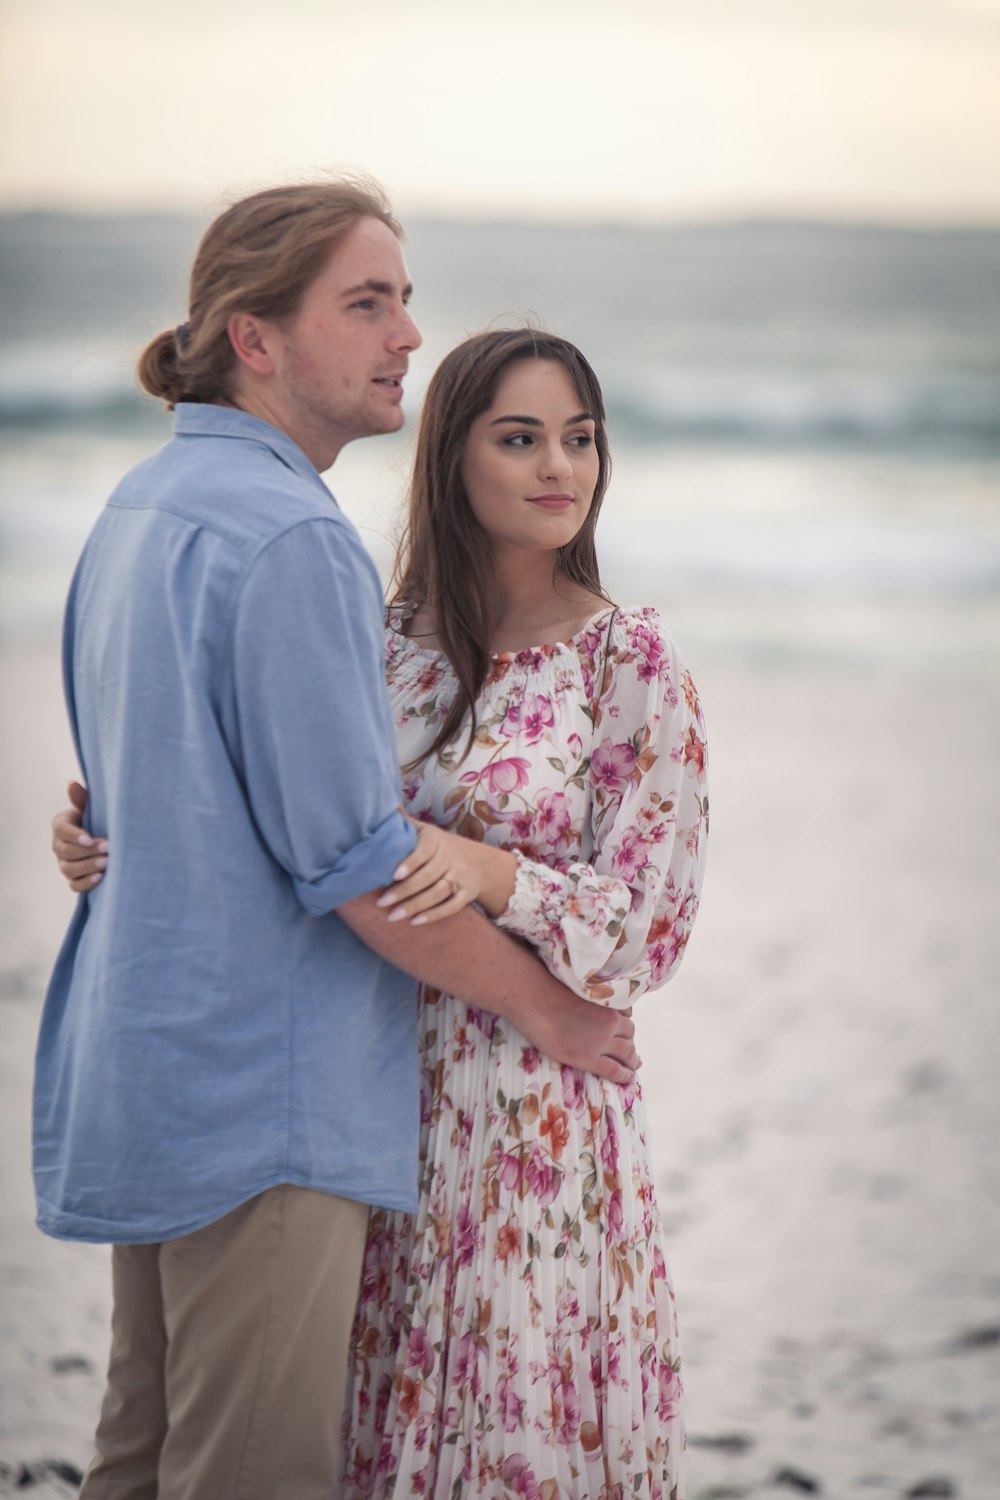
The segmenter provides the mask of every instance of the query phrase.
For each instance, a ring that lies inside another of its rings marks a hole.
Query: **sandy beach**
[[[688,1402],[690,1496],[706,1499],[788,1493],[993,1499],[1000,1470],[1000,1209],[996,1152],[1000,859],[996,840],[1000,683],[982,669],[949,663],[752,661],[713,649],[692,658],[707,707],[713,758],[713,827],[709,873],[699,926],[677,981],[642,1002],[638,1016],[660,1198],[681,1313]],[[7,710],[0,765],[8,799],[0,834],[0,1081],[3,1103],[0,1143],[4,1220],[0,1266],[0,1494],[71,1495],[86,1461],[102,1387],[110,1307],[107,1248],[58,1244],[35,1231],[29,1168],[29,1096],[32,1053],[45,980],[72,906],[47,853],[47,825],[73,763],[62,707],[56,642],[8,642],[0,653],[0,693]]]

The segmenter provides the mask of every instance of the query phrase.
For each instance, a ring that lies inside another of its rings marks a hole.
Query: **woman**
[[[389,921],[443,920],[470,901],[533,946],[556,976],[591,1001],[624,1008],[675,971],[696,915],[707,824],[704,735],[694,687],[655,611],[613,607],[599,582],[593,535],[610,473],[603,404],[597,379],[578,350],[560,338],[521,329],[481,334],[449,354],[431,382],[421,420],[409,512],[387,624],[386,677],[397,730],[406,809],[425,826],[417,849],[382,898]],[[420,1207],[416,1216],[373,1212],[355,1328],[341,1493],[346,1497],[515,1495],[572,1500],[680,1494],[683,1439],[674,1301],[662,1247],[640,1088],[610,1084],[551,1062],[503,1022],[448,995],[423,991],[420,1024],[422,1092]]]

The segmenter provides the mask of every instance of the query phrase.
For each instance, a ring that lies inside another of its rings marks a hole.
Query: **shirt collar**
[[[264,444],[288,467],[303,477],[312,479],[320,484],[329,496],[329,491],[314,466],[295,441],[280,429],[238,408],[205,403],[183,402],[176,404],[174,411],[174,435],[187,437],[208,436],[254,441]]]

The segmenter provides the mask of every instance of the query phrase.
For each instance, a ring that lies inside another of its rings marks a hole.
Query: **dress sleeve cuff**
[[[537,947],[557,936],[562,936],[561,917],[565,902],[569,883],[566,877],[542,863],[530,860],[519,850],[514,850],[517,865],[514,888],[504,911],[497,920],[498,926]]]

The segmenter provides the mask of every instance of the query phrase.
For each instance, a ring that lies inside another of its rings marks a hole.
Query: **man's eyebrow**
[[[543,427],[544,423],[536,417],[524,415],[509,415],[492,419],[489,425],[496,425],[504,423],[512,423],[536,427]],[[577,424],[582,421],[590,421],[595,420],[590,412],[581,412],[571,417],[564,422],[563,427]]]
[[[341,296],[348,297],[355,296],[365,291],[374,292],[382,295],[391,296],[395,294],[396,289],[393,283],[372,279],[367,280],[345,290]],[[407,283],[403,288],[401,294],[402,300],[408,300],[413,290],[412,283]]]

